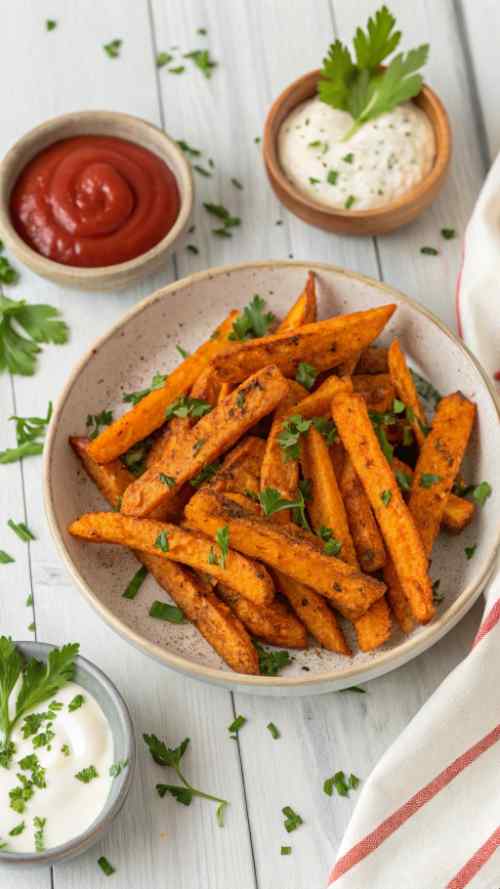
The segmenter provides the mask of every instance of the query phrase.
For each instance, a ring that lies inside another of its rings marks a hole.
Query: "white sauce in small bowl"
[[[11,739],[16,748],[10,767],[6,769],[0,766],[0,842],[6,844],[3,851],[20,852],[36,852],[35,835],[38,825],[33,822],[35,818],[46,819],[39,842],[43,842],[44,849],[49,849],[72,839],[84,832],[104,809],[113,779],[109,773],[113,762],[113,739],[109,724],[100,706],[90,693],[75,683],[68,683],[52,699],[63,706],[59,709],[49,710],[50,700],[34,708],[31,713],[53,713],[53,719],[43,721],[35,734],[23,739],[24,717],[14,729]],[[21,785],[18,774],[31,781],[31,770],[21,768],[19,762],[33,753],[37,757],[40,767],[45,770],[45,788],[34,785],[32,798],[25,802],[25,811],[21,813],[13,810],[8,792]],[[98,774],[86,783],[74,776],[92,766]],[[42,733],[47,733],[48,726],[54,734],[45,745],[34,746],[34,739]],[[84,698],[82,705],[70,711],[69,706],[79,694]],[[25,826],[20,833],[10,836],[10,832],[24,822]],[[8,704],[16,698],[15,688]]]
[[[281,166],[290,183],[305,196],[330,208],[360,210],[366,210],[384,206],[399,198],[424,179],[432,168],[436,151],[434,131],[429,119],[414,103],[404,103],[393,110],[365,124],[348,141],[341,141],[354,123],[352,116],[347,112],[335,109],[315,97],[303,103],[291,112],[281,126],[278,136],[278,153]]]

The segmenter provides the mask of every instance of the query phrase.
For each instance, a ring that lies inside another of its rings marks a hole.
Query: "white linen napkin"
[[[364,785],[328,883],[335,889],[500,889],[500,576],[498,572],[486,591],[484,616],[470,654],[445,680],[380,761]],[[483,188],[466,232],[463,265],[457,288],[457,310],[459,329],[466,343],[479,358],[493,379],[500,370],[500,156],[493,166]]]

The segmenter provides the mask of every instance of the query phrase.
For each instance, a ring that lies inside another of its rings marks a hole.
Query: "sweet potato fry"
[[[225,456],[223,462],[223,469],[227,469],[236,465],[243,465],[247,471],[252,472],[257,478],[260,477],[261,467],[265,451],[266,445],[264,440],[255,436],[247,435],[231,450]]]
[[[415,620],[408,600],[405,594],[393,563],[389,556],[383,570],[384,579],[387,585],[387,597],[394,615],[402,631],[406,634],[410,633],[413,629],[415,624]]]
[[[218,402],[222,401],[229,395],[231,391],[231,387],[229,383],[221,383],[219,393]]]
[[[226,582],[243,595],[260,604],[268,603],[273,600],[274,588],[270,575],[262,565],[253,562],[230,548],[224,561],[217,544],[203,534],[187,530],[171,524],[148,519],[141,520],[111,512],[82,515],[68,527],[73,536],[93,542],[118,543],[160,558],[182,563],[213,576],[219,581]],[[159,545],[163,539],[164,549]],[[213,530],[215,535],[220,525]]]
[[[299,471],[297,460],[285,461],[282,449],[278,440],[280,434],[282,430],[283,420],[296,404],[306,397],[306,390],[297,383],[289,381],[289,391],[277,407],[274,413],[273,422],[267,440],[261,468],[260,483],[260,490],[270,487],[276,488],[284,499],[294,499],[297,492]],[[289,520],[289,511],[285,510],[276,515],[277,520],[282,523]]]
[[[155,439],[152,446],[148,452],[145,462],[146,468],[151,467],[163,457],[168,451],[169,447],[176,448],[180,447],[184,436],[191,426],[191,422],[189,417],[183,418],[174,416],[162,429],[160,433]]]
[[[447,500],[464,455],[473,426],[476,410],[475,405],[459,392],[441,398],[433,419],[431,429],[422,446],[416,466],[410,495],[409,506],[424,546],[425,552],[429,557],[442,520]]]
[[[341,613],[350,619],[354,619],[366,611],[372,603],[382,596],[386,587],[372,578],[361,574],[334,557],[325,555],[321,550],[322,544],[308,539],[306,534],[291,534],[287,527],[274,524],[265,519],[252,515],[238,504],[206,488],[196,494],[186,507],[186,516],[190,522],[209,533],[213,533],[223,524],[228,525],[231,546],[241,552],[258,559],[299,581],[308,585],[332,601]]]
[[[349,656],[351,652],[334,614],[323,597],[305,585],[289,577],[281,572],[275,572],[278,587],[288,600],[295,612],[302,621],[312,635],[325,649]]]
[[[238,312],[233,310],[222,324],[218,327],[210,339],[199,347],[194,353],[186,358],[167,378],[162,388],[153,390],[137,404],[101,432],[91,443],[90,456],[99,463],[107,463],[124,453],[135,443],[145,438],[162,425],[165,420],[165,410],[176,398],[186,393],[196,380],[201,372],[218,352],[226,347],[228,336]]]
[[[332,399],[337,392],[346,391],[352,391],[352,383],[350,378],[340,378],[332,375],[325,380],[315,391],[306,397],[289,410],[289,414],[298,414],[305,419],[310,419],[317,416],[330,416],[331,404]]]
[[[287,376],[295,376],[296,368],[301,361],[306,361],[315,366],[319,372],[336,366],[364,348],[379,334],[395,310],[395,305],[387,305],[379,308],[337,317],[303,326],[295,332],[284,332],[225,347],[224,351],[214,357],[212,363],[223,381],[237,383],[261,368],[273,363]]]
[[[392,471],[381,449],[369,418],[366,406],[361,396],[355,394],[339,393],[332,402],[332,413],[341,438],[368,497],[392,557],[403,588],[417,620],[425,624],[431,619],[435,611],[432,599],[432,587],[427,571],[427,557],[414,521],[403,499]]]
[[[217,588],[217,593],[234,612],[253,637],[272,645],[283,646],[289,648],[303,649],[307,647],[307,633],[302,623],[295,616],[285,603],[276,599],[267,605],[257,605],[224,584],[218,583]]]
[[[362,352],[360,356],[354,372],[356,374],[379,374],[388,372],[388,348],[374,345],[370,345]]]
[[[419,447],[421,449],[425,441],[425,431],[428,424],[424,409],[417,392],[414,382],[398,340],[394,339],[388,351],[388,361],[389,371],[398,397],[413,413],[410,424]]]
[[[190,394],[192,398],[196,398],[205,401],[214,406],[218,403],[221,387],[221,383],[213,368],[209,365],[199,376],[192,386]]]
[[[471,522],[474,515],[475,509],[474,503],[452,493],[447,497],[442,518],[442,526],[454,533],[460,533]],[[409,486],[412,484],[414,473],[412,468],[394,456],[392,464],[392,468],[395,473],[399,472],[405,475]]]
[[[355,625],[356,635],[359,647],[362,651],[367,652],[377,649],[390,637],[391,631],[391,618],[389,608],[385,596],[373,604],[365,614],[356,620]]]
[[[254,646],[243,625],[204,583],[186,567],[143,552],[133,551],[136,557],[152,575],[160,586],[164,589],[213,648],[234,671],[247,674],[259,674],[258,657]],[[113,507],[118,507],[123,492],[133,478],[118,460],[102,466],[91,459],[88,453],[89,439],[73,438],[69,441],[81,460],[88,474],[95,482],[100,491]]]
[[[303,475],[311,482],[311,497],[306,504],[314,529],[318,534],[321,528],[329,529],[334,538],[340,543],[341,547],[339,558],[358,569],[359,567],[355,550],[348,523],[346,512],[333,467],[328,446],[320,432],[312,426],[305,437],[301,451],[301,459]]]
[[[366,402],[368,409],[377,412],[383,413],[392,409],[395,396],[395,387],[389,374],[360,374],[352,377],[353,390],[362,395]]]
[[[277,332],[281,333],[287,331],[294,330],[306,324],[315,322],[317,317],[317,305],[315,287],[315,275],[311,270],[308,274],[306,284],[304,290],[289,311],[279,326]]]
[[[386,558],[385,547],[370,504],[364,489],[356,473],[350,457],[346,457],[340,480],[340,490],[342,495],[350,529],[358,559],[362,570],[369,573],[378,570],[385,564]]]
[[[184,438],[182,447],[175,449],[168,448],[168,453],[129,487],[122,498],[122,513],[145,517],[167,502],[180,487],[200,472],[205,465],[216,460],[236,442],[249,428],[274,409],[287,392],[287,382],[275,366],[268,366],[250,377],[208,414],[201,418]],[[174,478],[175,484],[169,486],[163,482],[162,477]]]

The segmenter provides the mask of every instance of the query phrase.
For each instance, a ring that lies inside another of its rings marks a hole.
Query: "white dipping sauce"
[[[281,166],[291,184],[306,196],[329,207],[362,210],[384,206],[400,197],[424,178],[432,168],[435,155],[435,140],[433,128],[427,116],[413,103],[405,103],[365,124],[348,141],[341,141],[355,122],[348,112],[335,109],[315,97],[299,105],[283,122],[278,137],[278,149]]]
[[[22,852],[35,852],[35,818],[47,819],[43,828],[43,846],[48,849],[72,839],[87,829],[104,808],[113,779],[109,774],[113,761],[113,739],[109,724],[101,708],[92,695],[75,683],[69,683],[52,698],[63,706],[54,712],[52,721],[43,721],[36,733],[24,739],[22,729],[25,717],[16,726],[11,737],[16,749],[9,769],[0,767],[0,841],[6,844],[3,851]],[[30,780],[31,772],[20,768],[19,761],[31,754],[36,754],[41,768],[45,770],[45,789],[34,786],[32,799],[27,800],[24,813],[15,812],[11,807],[9,792],[21,784],[16,775],[21,774]],[[99,776],[85,783],[74,776],[93,765]],[[34,739],[41,733],[46,733],[48,725],[54,736],[47,745],[34,747]],[[48,713],[52,699],[32,709],[31,713]],[[71,711],[68,706],[78,694],[85,699],[81,706]],[[21,833],[10,837],[9,832],[24,822],[25,826]],[[16,697],[17,687],[8,702],[11,706]]]

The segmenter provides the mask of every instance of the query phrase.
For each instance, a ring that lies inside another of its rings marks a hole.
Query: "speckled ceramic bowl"
[[[41,853],[10,853],[6,851],[0,851],[0,865],[14,869],[22,868],[47,867],[56,863],[79,855],[101,840],[105,835],[123,806],[131,786],[134,772],[136,752],[134,732],[128,709],[121,695],[106,675],[93,664],[79,655],[76,660],[76,668],[75,681],[92,695],[101,707],[109,722],[114,742],[114,761],[127,760],[128,766],[113,781],[105,807],[96,819],[85,831],[66,843],[51,848]],[[44,662],[54,646],[43,643],[29,641],[15,643],[25,657],[33,657]]]
[[[146,386],[156,370],[168,371],[178,363],[177,342],[190,351],[203,341],[231,308],[241,308],[258,292],[281,317],[303,288],[309,264],[298,262],[263,262],[216,269],[188,277],[162,289],[136,307],[95,344],[72,373],[57,404],[45,448],[45,499],[50,527],[68,569],[88,601],[114,630],[162,663],[195,678],[234,689],[263,694],[309,694],[335,690],[381,675],[422,653],[449,631],[474,603],[492,570],[499,534],[500,479],[498,413],[489,383],[477,362],[455,336],[428,311],[390,287],[368,278],[329,265],[315,264],[320,317],[366,309],[393,302],[399,304],[381,340],[386,343],[396,334],[414,366],[444,393],[460,389],[478,405],[478,418],[463,474],[472,481],[489,480],[494,493],[468,529],[457,538],[442,534],[433,552],[432,575],[440,578],[444,599],[433,622],[404,638],[397,630],[382,648],[370,654],[357,653],[351,660],[313,646],[302,652],[295,652],[292,664],[279,676],[271,678],[239,675],[230,671],[190,624],[175,625],[148,617],[151,601],[165,596],[149,576],[134,601],[121,595],[138,566],[132,555],[121,547],[90,544],[69,537],[67,524],[82,512],[107,508],[94,486],[86,477],[69,446],[67,436],[85,433],[85,417],[106,408],[123,411],[123,393]],[[478,544],[473,560],[466,561],[463,546]]]

